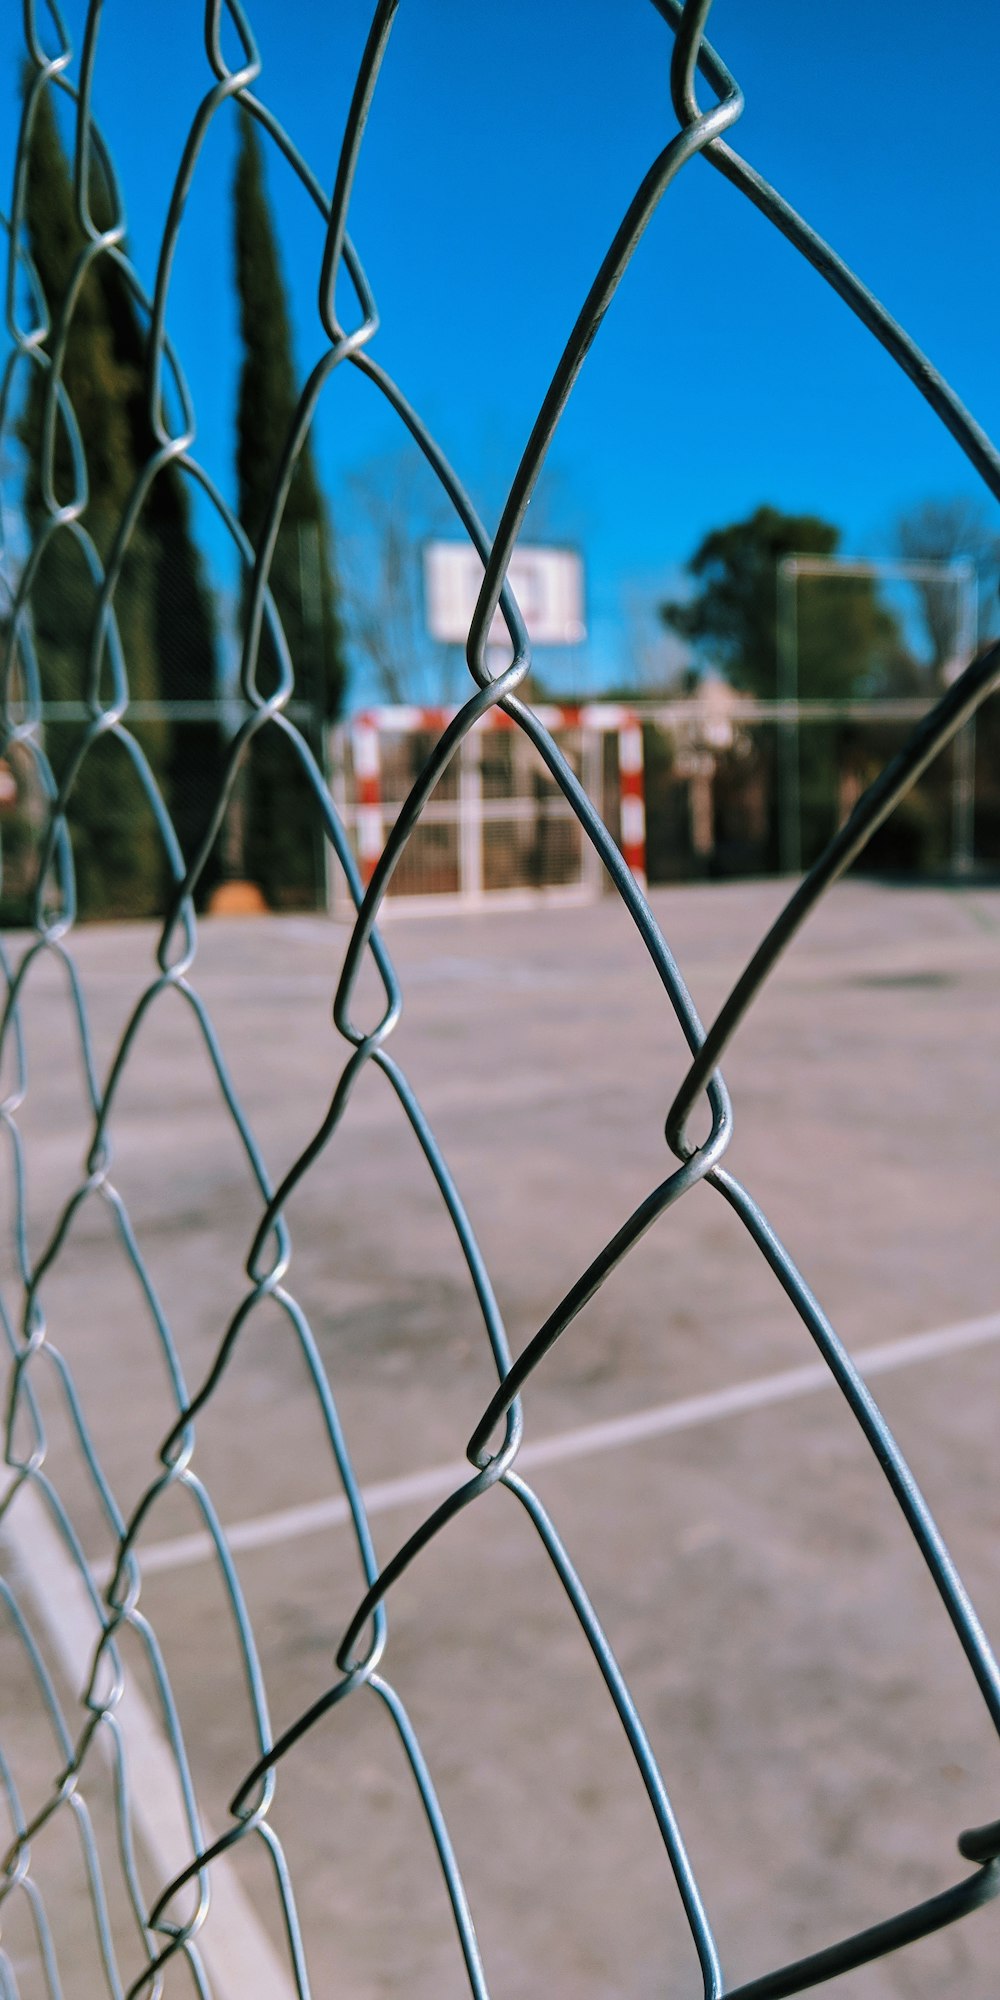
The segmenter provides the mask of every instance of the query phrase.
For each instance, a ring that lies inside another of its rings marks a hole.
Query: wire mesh
[[[1000,497],[1000,457],[945,382],[837,255],[729,143],[744,106],[738,85],[705,37],[709,0],[656,0],[671,46],[672,130],[629,203],[570,333],[491,539],[432,434],[376,358],[377,306],[346,225],[351,192],[398,0],[376,6],[329,198],[258,90],[261,67],[250,21],[237,0],[208,0],[204,45],[210,80],[181,158],[150,299],[126,253],[123,197],[91,107],[102,6],[93,0],[78,57],[54,4],[44,12],[25,0],[27,82],[11,213],[7,325],[12,348],[0,416],[9,435],[21,372],[44,375],[46,418],[39,471],[47,518],[23,567],[10,569],[4,618],[4,756],[33,773],[32,929],[5,951],[3,1130],[9,1177],[9,1228],[20,1306],[2,1308],[9,1366],[4,1531],[44,1552],[94,1634],[84,1695],[71,1707],[49,1669],[17,1571],[1,1589],[22,1666],[52,1733],[52,1784],[42,1804],[26,1810],[5,1756],[0,1781],[10,1827],[2,1897],[28,1924],[37,1991],[62,1992],[52,1912],[37,1859],[53,1826],[70,1827],[83,1861],[103,1986],[112,1995],[160,1994],[179,1965],[191,1991],[210,1994],[214,1977],[201,1948],[212,1902],[225,1892],[219,1858],[252,1843],[265,1858],[283,1918],[283,1979],[298,1996],[310,1994],[307,1947],[272,1810],[288,1753],[334,1711],[372,1697],[388,1714],[417,1789],[448,1895],[470,1992],[486,1996],[487,1977],[456,1852],[416,1733],[399,1693],[383,1671],[393,1590],[430,1542],[499,1483],[518,1499],[550,1560],[626,1734],[690,1931],[705,1996],[776,2000],[845,1972],[959,1918],[1000,1890],[1000,1821],[959,1834],[968,1871],[943,1892],[739,1987],[726,1986],[711,1924],[666,1784],[623,1674],[555,1523],[516,1465],[523,1432],[521,1393],[537,1366],[643,1234],[703,1181],[731,1208],[791,1302],[869,1445],[927,1566],[994,1727],[1000,1728],[1000,1670],[933,1517],[865,1382],[758,1205],[723,1165],[734,1121],[719,1063],[781,956],[821,897],[997,681],[998,646],[976,656],[866,791],[763,939],[713,1022],[705,1028],[652,914],[578,778],[518,691],[531,664],[527,632],[505,579],[537,478],[593,339],[651,214],[681,171],[709,164],[814,266],[930,404],[992,494]],[[534,746],[627,910],[691,1052],[664,1126],[672,1162],[515,1358],[463,1198],[390,1043],[404,1000],[377,923],[381,902],[420,829],[425,805],[476,719],[498,703]],[[406,428],[486,570],[467,645],[470,696],[430,747],[364,891],[316,756],[290,713],[296,677],[267,583],[288,486],[325,381],[342,364],[360,372]],[[361,1075],[370,1066],[385,1077],[442,1200],[471,1280],[498,1384],[466,1447],[468,1470],[384,1562],[378,1560],[331,1382],[293,1287],[293,1244],[284,1210],[336,1132]],[[323,1117],[292,1167],[275,1186],[196,983],[198,940],[194,900],[249,745],[262,731],[278,732],[290,748],[357,909],[332,1010],[348,1053]],[[290,427],[257,550],[197,458],[184,374],[166,332],[167,290],[193,172],[214,121],[235,99],[291,165],[326,224],[319,307],[327,344]],[[363,1586],[324,1694],[275,1733],[237,1560],[199,1471],[199,1426],[249,1325],[266,1303],[281,1312],[304,1359],[328,1444],[332,1477],[351,1517]],[[260,1217],[245,1264],[246,1285],[203,1382],[191,1387],[114,1171],[113,1119],[146,1023],[171,995],[190,1011],[257,1190]],[[241,672],[242,722],[227,748],[211,821],[186,854],[130,713],[129,659],[115,600],[150,485],[167,465],[201,485],[253,578]],[[220,1836],[207,1838],[159,1635],[142,1610],[141,1536],[168,1493],[182,1488],[200,1516],[229,1609],[258,1746]],[[126,1507],[110,1485],[71,1369],[49,1336],[42,1296],[82,1211],[101,1206],[137,1283],[169,1381],[175,1416],[139,1498]],[[171,890],[154,963],[106,1072],[97,1068],[86,993],[71,951],[76,905],[72,820],[73,793],[108,740],[129,763],[166,857]],[[81,521],[88,487],[79,421],[61,378],[68,326],[86,272],[107,259],[122,273],[147,330],[148,414],[158,449],[125,502],[103,556]],[[22,1132],[32,1082],[26,1051],[35,988],[43,964],[60,975],[84,1066],[90,1134],[85,1164],[40,1251],[29,1244],[27,1192],[31,1160]],[[86,714],[57,776],[46,749],[32,617],[44,549],[60,538],[73,544],[94,585],[89,654],[81,677]],[[75,109],[75,196],[86,243],[65,300],[46,302],[26,245],[25,159],[43,93],[56,92]],[[153,1685],[188,1861],[148,1897],[133,1837],[137,1784],[159,1780],[132,1768],[124,1719],[133,1647]],[[86,1562],[80,1530],[49,1471],[43,1402],[55,1383],[87,1466],[92,1500],[116,1551],[103,1584]],[[87,1789],[111,1781],[119,1849],[110,1860],[95,1838]],[[498,605],[510,636],[511,664],[491,678],[485,644]],[[265,625],[281,665],[276,685],[264,692],[256,669]],[[372,1019],[357,999],[364,968],[374,966],[384,998]],[[123,1893],[132,1924],[126,1963],[110,1911]],[[74,492],[58,495],[56,445],[72,461]],[[0,1951],[0,1988],[21,1992],[13,1957]],[[345,320],[334,296],[346,275],[357,311]],[[707,1105],[709,1136],[696,1142],[690,1122]],[[90,198],[95,175],[107,197],[98,220]],[[243,53],[235,65],[224,50],[234,34]]]

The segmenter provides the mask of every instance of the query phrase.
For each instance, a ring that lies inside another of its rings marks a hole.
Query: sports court
[[[964,118],[939,149],[941,44],[912,10],[877,7],[864,32],[806,9],[719,8],[694,0],[625,9],[314,7],[216,0],[192,11],[27,0],[0,51],[6,283],[0,350],[0,1155],[0,1343],[6,1356],[0,1502],[0,2000],[783,2000],[822,1983],[833,2000],[996,2000],[1000,1957],[997,1148],[1000,1129],[1000,655],[989,295],[964,302],[952,270],[985,271],[988,8],[947,25]]]
[[[958,1645],[882,1477],[798,1319],[725,1203],[702,1185],[656,1222],[528,1381],[519,1469],[549,1507],[627,1676],[678,1815],[732,1985],[959,1880],[958,1831],[996,1815],[995,1759],[988,1720]],[[773,976],[724,1062],[736,1119],[727,1165],[750,1187],[869,1377],[992,1635],[1000,1629],[994,1415],[1000,1380],[1000,1247],[995,1226],[1000,891],[889,887],[853,878],[833,891]],[[512,1493],[496,1488],[451,1522],[390,1592],[383,1672],[407,1705],[443,1805],[493,1990],[506,1996],[696,1995],[699,1973],[660,1837],[617,1717],[544,1549]],[[393,1043],[465,1199],[516,1352],[664,1167],[663,1118],[687,1063],[680,1034],[623,908],[610,897],[590,907],[397,919],[386,932],[405,1000]],[[384,1563],[437,1501],[462,1481],[464,1447],[496,1384],[481,1320],[440,1197],[387,1081],[367,1066],[337,1132],[289,1202],[289,1288],[312,1324]],[[318,1405],[288,1319],[265,1302],[244,1326],[228,1369],[197,1420],[193,1462],[226,1528],[258,1645],[276,1735],[338,1678],[334,1655],[362,1592],[358,1559]],[[291,1865],[313,1992],[457,1997],[468,1989],[427,1824],[385,1707],[362,1688],[286,1753],[271,1813]],[[166,991],[148,1011],[109,1124],[113,1172],[192,1393],[203,1383],[239,1299],[261,1206],[185,1001]],[[194,973],[272,1179],[279,1179],[320,1121],[346,1053],[329,1016],[347,929],[316,917],[205,923]],[[127,1516],[153,1477],[173,1410],[149,1313],[99,1200],[87,1201],[39,1290],[49,1342],[67,1357],[108,1482]],[[162,1644],[205,1819],[216,1835],[256,1752],[235,1631],[214,1553],[189,1497],[175,1486],[153,1506],[140,1539],[142,1601]],[[34,1256],[80,1175],[88,1128],[64,976],[45,954],[32,971],[24,1129]],[[711,1017],[783,898],[781,883],[654,891],[653,909],[704,1018]],[[992,1909],[831,1985],[856,2000],[993,1999],[998,1951]],[[151,928],[94,925],[76,946],[101,1076],[154,961]],[[238,1900],[212,1903],[203,1951],[226,2000],[227,1923],[258,1966],[262,1931],[285,1966],[279,1903],[260,1843],[244,1840],[227,1860]],[[51,1368],[41,1397],[53,1477],[103,1584],[111,1546]],[[70,1842],[56,1939],[80,1928],[66,1995],[95,1990],[91,1908]],[[134,1755],[155,1754],[157,1695],[125,1634],[145,1711],[122,1724]],[[154,1785],[139,1798],[138,1838],[171,1843],[170,1816]],[[19,1742],[24,1790],[51,1779],[39,1721]],[[164,1990],[191,1990],[179,1961]]]

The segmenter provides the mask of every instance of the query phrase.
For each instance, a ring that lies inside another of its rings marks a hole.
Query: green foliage
[[[86,462],[89,497],[82,518],[102,561],[106,556],[134,474],[127,410],[135,386],[130,369],[115,353],[113,336],[96,267],[92,265],[79,288],[67,341],[62,380],[79,427]],[[79,771],[68,808],[82,915],[104,914],[116,898],[124,898],[130,914],[145,914],[156,908],[161,856],[146,814],[140,818],[124,868],[119,830],[125,808],[119,770],[91,752]],[[36,574],[30,607],[44,701],[82,701],[97,594],[82,549],[72,528],[60,527],[46,540]],[[51,329],[42,349],[48,358],[55,347],[64,304],[85,239],[77,221],[71,178],[47,91],[38,100],[29,149],[25,211],[29,245],[46,304]],[[147,554],[138,543],[117,595],[116,610],[134,694],[143,698],[153,692],[152,633],[140,581]],[[42,489],[42,434],[49,368],[34,366],[19,430],[27,455],[25,506],[33,541],[39,540],[51,518]],[[60,780],[79,742],[79,724],[59,723],[46,726],[44,747]],[[54,502],[65,505],[75,495],[69,439],[61,421],[56,432],[53,472]]]
[[[149,420],[144,384],[145,334],[120,264],[104,252],[90,264],[74,299],[61,378],[77,422],[86,465],[87,499],[81,522],[104,563],[141,469],[158,448]],[[187,490],[181,475],[169,464],[155,478],[124,560],[114,605],[132,699],[210,698],[216,691],[214,619],[211,598],[191,536]],[[163,908],[167,871],[160,839],[126,748],[105,742],[92,744],[74,781],[69,807],[81,915],[149,915]],[[46,536],[51,517],[42,482],[43,430],[49,368],[33,366],[19,428],[26,452],[25,509],[33,541],[45,540],[32,594],[32,621],[45,701],[83,701],[97,594],[77,533],[67,525]],[[52,357],[85,238],[77,217],[73,185],[48,90],[37,101],[29,148],[25,214],[29,245],[51,322],[43,353]],[[188,857],[202,837],[219,780],[222,745],[214,726],[155,724],[135,728]],[[80,724],[56,721],[46,727],[45,744],[57,777],[61,777],[80,740]],[[75,495],[68,430],[58,423],[53,464],[54,500],[63,505]],[[102,189],[94,187],[91,206],[100,214]]]
[[[839,550],[840,530],[817,516],[787,514],[763,505],[747,518],[707,534],[686,567],[697,588],[687,601],[664,603],[660,613],[670,629],[691,643],[700,660],[724,674],[736,686],[766,700],[777,696],[778,618],[778,563],[789,554],[831,556]],[[918,672],[906,648],[895,616],[879,599],[875,583],[870,577],[801,579],[796,592],[798,694],[803,698],[899,692],[917,685]]]
[[[157,693],[165,701],[203,701],[218,694],[217,640],[213,600],[193,534],[188,483],[172,461],[159,470],[147,495],[140,520],[140,534],[149,551],[147,591],[156,662]],[[223,748],[219,726],[214,722],[172,724],[166,732],[164,768],[166,802],[185,857],[190,859],[201,844],[221,783]],[[98,266],[117,357],[131,391],[125,404],[134,466],[146,464],[160,447],[151,427],[145,387],[145,335],[119,266],[104,258]],[[199,885],[202,894],[212,887],[219,874],[218,857],[213,855]]]
[[[779,562],[788,555],[834,557],[840,545],[840,530],[818,516],[786,514],[763,505],[745,519],[708,533],[686,566],[696,588],[688,600],[663,604],[660,614],[670,629],[690,642],[700,663],[724,674],[734,686],[766,701],[785,691],[779,685]],[[893,612],[880,599],[875,579],[867,576],[799,576],[793,588],[795,691],[800,699],[842,699],[919,691],[921,678]],[[800,831],[804,864],[814,860],[834,831],[839,817],[840,728],[815,721],[801,731],[798,744]],[[773,852],[773,828],[768,840],[769,859]]]
[[[264,531],[277,472],[298,402],[290,321],[275,232],[265,188],[262,156],[253,121],[242,113],[234,191],[236,271],[243,353],[237,412],[238,515],[255,549]],[[311,704],[312,718],[303,731],[318,755],[322,725],[340,712],[345,681],[344,652],[332,564],[330,526],[308,438],[296,466],[277,536],[268,580],[293,663],[297,697]],[[320,892],[315,814],[305,779],[290,743],[270,726],[254,738],[248,763],[245,865],[272,903],[315,901]],[[256,682],[265,694],[275,685],[277,663],[266,629],[262,636]]]

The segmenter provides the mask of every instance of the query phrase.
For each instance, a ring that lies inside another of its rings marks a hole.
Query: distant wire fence
[[[309,1951],[272,1810],[288,1751],[318,1725],[342,1727],[365,1691],[387,1710],[418,1790],[444,1879],[471,1993],[490,1991],[456,1852],[408,1711],[385,1672],[392,1589],[432,1540],[499,1482],[517,1497],[552,1563],[622,1724],[687,1921],[705,1995],[760,2000],[797,1993],[954,1921],[1000,1891],[1000,1821],[959,1834],[968,1871],[940,1893],[806,1959],[727,1988],[710,1922],[667,1788],[622,1673],[555,1524],[517,1469],[524,1385],[588,1300],[643,1235],[702,1180],[736,1213],[828,1365],[923,1556],[992,1721],[1000,1731],[1000,1671],[927,1506],[863,1380],[757,1205],[722,1165],[734,1124],[719,1061],[800,925],[995,685],[1000,646],[974,657],[865,789],[757,949],[713,1023],[705,1029],[637,883],[551,733],[517,694],[531,663],[524,623],[504,580],[533,488],[592,339],[654,209],[680,171],[700,157],[752,203],[835,290],[929,402],[991,492],[1000,496],[1000,459],[928,361],[838,257],[728,143],[742,111],[740,88],[704,37],[708,0],[657,0],[673,42],[670,75],[675,125],[632,198],[570,333],[491,539],[429,430],[376,358],[376,303],[345,224],[366,121],[397,8],[393,0],[376,7],[329,198],[256,90],[261,68],[251,28],[238,0],[210,0],[204,42],[211,83],[194,121],[164,233],[155,292],[147,299],[127,254],[122,196],[91,110],[101,9],[95,0],[77,59],[54,6],[44,14],[28,2],[24,17],[29,78],[11,211],[7,326],[12,346],[0,416],[9,438],[26,379],[44,384],[39,521],[29,555],[9,570],[4,611],[5,756],[28,765],[42,806],[31,826],[30,931],[6,945],[2,1117],[9,1181],[3,1327],[10,1358],[2,1528],[25,1562],[2,1587],[9,1632],[53,1741],[51,1782],[42,1801],[20,1798],[9,1744],[0,1757],[0,1790],[6,1811],[5,1903],[22,1911],[35,1944],[30,1990],[61,1994],[52,1891],[44,1867],[50,1829],[69,1822],[82,1854],[104,1984],[111,1995],[159,1994],[179,1964],[188,1990],[310,1993]],[[692,1057],[665,1117],[669,1167],[515,1358],[468,1215],[443,1155],[388,1044],[404,1000],[377,925],[378,911],[440,781],[478,718],[499,707],[537,753],[623,901]],[[325,383],[341,363],[358,370],[401,420],[486,568],[467,648],[471,693],[432,744],[365,888],[313,748],[294,718],[295,670],[268,592],[269,557],[298,453]],[[388,1080],[448,1212],[477,1302],[498,1385],[467,1446],[468,1476],[379,1564],[330,1382],[292,1285],[295,1258],[284,1207],[337,1129],[358,1077],[371,1064]],[[274,484],[270,516],[255,552],[195,454],[193,413],[166,327],[167,291],[192,170],[214,119],[236,97],[290,163],[327,224],[319,311],[329,344],[305,386]],[[250,747],[267,732],[289,757],[356,908],[332,1013],[350,1053],[314,1137],[276,1187],[240,1103],[196,980],[198,940],[194,906]],[[362,1585],[327,1691],[275,1736],[238,1564],[198,1470],[199,1424],[254,1313],[267,1301],[283,1313],[310,1373],[335,1480],[352,1518]],[[198,1028],[259,1194],[260,1220],[246,1260],[246,1287],[205,1380],[190,1386],[113,1170],[115,1109],[143,1024],[169,993],[181,997]],[[222,747],[215,806],[193,845],[182,842],[131,703],[136,693],[117,603],[151,489],[169,466],[207,493],[251,576],[237,730]],[[73,1374],[47,1334],[43,1297],[75,1217],[91,1203],[109,1215],[166,1365],[174,1416],[143,1495],[126,1512],[104,1469]],[[207,1836],[158,1636],[143,1613],[140,1538],[171,1490],[182,1489],[202,1516],[231,1615],[258,1745],[221,1836]],[[129,774],[128,818],[162,855],[168,903],[152,970],[105,1077],[95,1070],[87,999],[70,951],[77,904],[73,806],[83,787],[121,768]],[[60,375],[67,332],[86,273],[106,259],[126,282],[146,332],[148,417],[158,445],[101,547],[85,522],[88,472],[79,419]],[[36,973],[43,960],[62,973],[88,1084],[86,1164],[41,1251],[30,1249],[31,1157],[21,1131],[32,1100],[27,1048]],[[25,169],[33,122],[46,90],[76,108],[76,203],[84,245],[65,299],[45,301],[24,235]],[[56,546],[65,545],[93,581],[88,645],[68,666],[60,693],[84,702],[87,715],[53,754],[40,718],[47,687],[38,580]],[[226,1854],[247,1842],[265,1857],[283,1925],[280,1971],[209,1962],[210,1910],[228,1895]],[[88,1472],[90,1496],[118,1551],[102,1587],[84,1557],[80,1530],[49,1471],[42,1405],[57,1390]],[[141,1785],[158,1786],[170,1771],[187,1862],[148,1897],[135,1839]],[[127,1642],[146,1662],[157,1699],[161,1756],[137,1773],[129,1745]],[[48,1590],[51,1617],[94,1635],[82,1685],[67,1690],[50,1671],[39,1635]],[[99,1850],[86,1799],[110,1767],[118,1831],[117,1859]],[[485,643],[498,604],[510,638],[511,664],[490,678]],[[369,961],[382,984],[382,1008],[362,1019],[356,995]],[[263,691],[256,667],[265,626],[280,665],[275,685]],[[109,1916],[115,1870],[129,1907],[124,1936]],[[0,1992],[22,1992],[15,1960],[0,1950]],[[357,311],[343,320],[335,297],[339,278],[352,288]],[[707,1106],[709,1137],[695,1141],[690,1121]],[[55,479],[57,451],[72,478]]]
[[[931,696],[760,701],[728,691],[723,710],[703,698],[633,704],[643,729],[649,883],[794,872],[817,859],[881,768],[903,745],[914,724],[923,721],[935,705]],[[866,844],[857,862],[864,871],[917,879],[995,877],[1000,867],[1000,791],[997,784],[1000,720],[995,699],[984,703],[977,728],[959,731],[948,756],[935,760]]]
[[[933,708],[932,695],[764,700],[738,693],[716,678],[691,697],[535,709],[613,835],[640,885],[789,873],[788,855],[817,859],[876,774]],[[425,909],[430,899],[452,896],[464,906],[540,895],[564,901],[590,897],[612,886],[557,780],[540,768],[531,746],[498,708],[494,727],[488,714],[468,737],[439,783],[386,889],[392,908]],[[908,879],[984,877],[1000,869],[1000,801],[997,703],[985,703],[979,728],[960,731],[949,756],[936,760],[867,845],[858,861],[867,870]],[[382,850],[386,823],[395,817],[450,711],[391,706],[362,712],[330,733],[330,774],[334,797],[366,881]],[[335,873],[328,901],[337,913],[353,910],[346,884]]]
[[[710,681],[694,696],[536,709],[643,886],[787,874],[790,852],[811,864],[847,817],[872,778],[934,705],[932,695],[763,701]],[[501,708],[487,713],[436,787],[386,891],[394,908],[423,911],[451,896],[462,906],[546,897],[566,903],[614,891],[563,790]],[[908,879],[994,879],[1000,872],[1000,708],[994,698],[923,775],[858,857],[863,871]],[[324,776],[365,881],[382,850],[384,835],[452,709],[377,708],[331,728],[316,707],[295,697],[283,711],[323,760]],[[129,845],[136,825],[131,800],[121,809],[115,788],[67,798],[67,828],[75,856],[78,913],[89,918],[152,917],[162,914],[166,872],[155,856]],[[162,773],[165,801],[185,852],[215,809],[217,752],[246,718],[239,698],[170,700],[138,697],[127,711],[138,741],[154,758],[170,745],[169,769]],[[12,733],[0,770],[0,830],[3,846],[0,921],[13,928],[31,923],[39,840],[49,814],[33,754]],[[314,853],[307,829],[305,864],[271,874],[256,906],[354,914],[350,888],[325,840]],[[85,701],[52,701],[7,711],[10,725],[33,721],[39,745],[56,761],[90,718]],[[227,906],[226,878],[244,891],[254,888],[236,826],[238,802],[231,803],[199,894],[213,908]],[[356,753],[368,741],[378,764],[377,779],[356,769]],[[638,733],[625,740],[615,718],[621,713]]]

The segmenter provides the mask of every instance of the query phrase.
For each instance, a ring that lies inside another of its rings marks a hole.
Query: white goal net
[[[421,816],[388,888],[388,905],[411,910],[457,903],[471,908],[488,902],[513,907],[537,900],[586,901],[601,893],[602,869],[568,802],[527,738],[494,708],[463,740]],[[331,743],[333,790],[365,881],[369,880],[393,821],[452,710],[401,706],[369,709],[333,731]],[[574,707],[541,706],[535,710],[594,801],[638,880],[645,882],[645,821],[641,724],[629,709],[610,702]],[[336,914],[354,914],[341,879],[331,882],[331,906]]]

